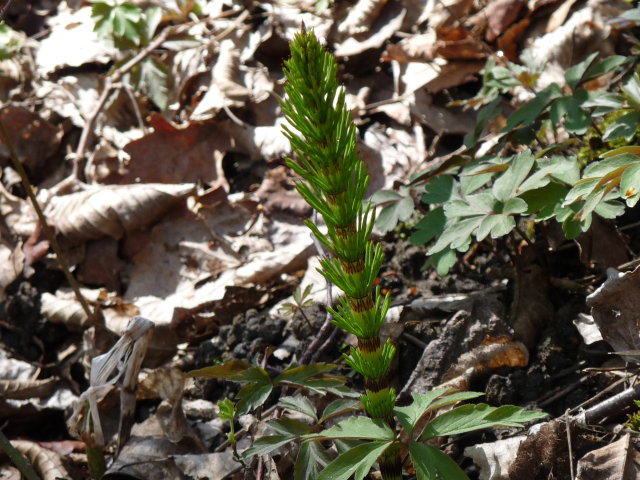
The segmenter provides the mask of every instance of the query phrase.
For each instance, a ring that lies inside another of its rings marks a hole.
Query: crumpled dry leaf
[[[85,6],[74,11],[68,7],[66,3],[60,3],[57,15],[50,17],[48,23],[52,33],[46,38],[40,41],[40,47],[37,51],[35,60],[38,72],[45,77],[49,74],[65,66],[78,67],[86,63],[96,62],[105,63],[111,60],[117,51],[114,47],[109,47],[105,42],[101,40],[93,29],[94,22],[91,18],[91,6]]]
[[[621,273],[613,269],[608,270],[608,278],[597,290],[587,297],[586,302],[591,309],[592,316],[600,331],[604,340],[611,345],[616,352],[626,353],[625,358],[629,358],[636,362],[640,362],[640,337],[638,333],[640,326],[637,313],[640,309],[638,291],[640,291],[640,266],[632,272]]]
[[[36,85],[35,95],[42,99],[44,111],[54,112],[64,118],[68,118],[76,126],[82,128],[85,124],[87,119],[94,110],[99,98],[100,76],[99,72],[75,72],[74,75],[67,75],[57,78],[55,82],[44,80]]]
[[[218,58],[211,72],[211,81],[207,91],[192,113],[190,119],[196,121],[200,121],[212,118],[222,109],[226,107],[242,107],[252,91],[240,83],[238,65],[240,55],[236,43],[230,39],[225,39],[220,44]]]
[[[336,45],[334,54],[339,57],[345,56],[345,57],[357,55],[369,49],[379,48],[396,32],[400,30],[406,14],[406,9],[400,8],[400,4],[393,3],[389,8],[385,9],[383,14],[368,31],[368,36],[364,39],[360,40],[356,37],[350,36],[341,43]],[[364,2],[370,2],[376,0],[360,0]]]
[[[630,434],[626,434],[621,438],[615,442],[588,453],[579,460],[577,466],[577,473],[576,480],[601,480],[605,479],[626,480],[634,480],[640,477],[640,453]]]
[[[0,242],[0,301],[5,300],[5,288],[15,280],[22,272],[24,260],[24,255],[20,244],[14,249],[10,248],[2,242]]]
[[[0,379],[0,395],[7,399],[22,400],[33,398],[44,398],[51,395],[59,381],[55,376],[50,378],[39,380],[8,380]]]
[[[126,233],[144,227],[194,192],[194,185],[135,184],[119,186],[93,186],[84,191],[64,196],[54,196],[44,212],[51,223],[63,237],[69,245],[81,243],[87,240],[108,236],[119,238]]]
[[[536,89],[541,89],[554,82],[561,85],[565,83],[564,74],[565,70],[586,57],[591,52],[598,51],[605,57],[614,54],[613,42],[616,41],[609,35],[611,28],[608,21],[618,16],[631,6],[622,0],[589,0],[584,7],[574,12],[564,24],[553,31],[543,35],[538,32],[531,32],[529,39],[524,41],[530,45],[521,53],[521,60],[530,68],[535,71],[544,67],[538,80]]]
[[[12,445],[30,461],[36,472],[42,476],[42,480],[57,480],[61,478],[71,478],[68,472],[61,461],[60,455],[53,451],[43,447],[36,443],[30,441],[20,440],[12,440]]]
[[[465,390],[469,388],[470,382],[477,376],[502,367],[524,367],[528,365],[529,353],[526,347],[520,342],[511,341],[506,337],[490,339],[474,349],[461,355],[454,365],[443,375],[442,379],[445,385]]]
[[[387,3],[388,0],[358,0],[358,2],[349,9],[347,17],[338,25],[338,31],[343,34],[351,36],[366,32],[376,20]]]
[[[295,185],[291,176],[288,168],[284,166],[280,166],[266,171],[264,177],[263,182],[255,193],[256,196],[264,207],[267,214],[277,211],[291,212],[302,217],[310,216],[311,208],[295,189]]]
[[[510,466],[515,459],[519,445],[526,439],[525,435],[507,438],[488,443],[477,444],[464,449],[464,455],[472,459],[479,468],[480,471],[479,480],[509,480],[508,471]]]

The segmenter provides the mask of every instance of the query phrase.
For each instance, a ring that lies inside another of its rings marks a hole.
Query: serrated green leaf
[[[368,417],[360,416],[355,417],[351,417],[330,428],[324,430],[317,434],[306,435],[305,439],[363,439],[381,441],[389,441],[395,439],[395,434],[385,422],[379,419],[372,419]]]
[[[239,400],[237,404],[237,409],[238,415],[244,415],[257,408],[263,405],[273,389],[271,383],[265,384],[256,383],[247,385],[240,389],[237,396]]]
[[[314,405],[311,402],[306,396],[288,396],[280,398],[278,403],[281,407],[286,408],[290,410],[299,412],[310,417],[317,423],[318,420]]]
[[[422,201],[426,203],[444,203],[451,200],[454,191],[455,181],[452,175],[441,175],[434,178],[425,185],[425,192],[422,196]]]
[[[219,418],[226,420],[230,420],[234,419],[235,409],[234,405],[229,398],[225,398],[222,400],[218,400],[217,404],[219,408]]]
[[[295,437],[283,435],[273,435],[271,436],[263,436],[253,442],[252,446],[243,451],[239,456],[243,459],[247,459],[257,455],[265,455],[294,440]]]
[[[424,394],[411,394],[413,398],[413,402],[409,405],[404,407],[395,407],[394,412],[399,421],[407,432],[411,433],[419,419],[427,412],[429,408],[436,399],[450,391],[445,388],[436,388]]]
[[[441,233],[444,230],[446,222],[446,218],[443,207],[438,207],[430,211],[415,225],[416,231],[411,235],[410,240],[413,245],[424,245],[437,235]]]
[[[548,415],[537,412],[527,411],[520,407],[512,406],[492,407],[485,404],[478,404],[474,405],[463,405],[438,416],[428,424],[422,436],[423,440],[439,436],[448,436],[496,426],[504,426],[521,427],[524,423],[543,418]]]
[[[318,423],[323,423],[330,418],[334,416],[342,414],[348,412],[358,410],[362,408],[360,400],[346,399],[336,399],[330,403],[326,406]]]
[[[294,468],[294,480],[317,480],[320,470],[328,465],[332,459],[319,442],[303,442],[300,447]]]
[[[409,449],[410,455],[416,472],[417,480],[468,480],[468,478],[459,466],[447,455],[434,447],[417,442],[411,442]]]
[[[371,442],[360,445],[340,455],[323,470],[318,477],[318,480],[346,480],[358,471],[354,478],[357,480],[362,480],[383,451],[389,446],[391,442]]]
[[[514,197],[518,188],[528,175],[533,165],[535,159],[530,150],[526,150],[514,156],[511,160],[509,169],[500,176],[494,183],[492,190],[494,197],[500,201],[505,202],[509,199]]]
[[[311,427],[307,424],[299,420],[287,417],[280,417],[282,418],[275,419],[268,422],[268,426],[277,434],[298,438],[304,435],[311,433]]]

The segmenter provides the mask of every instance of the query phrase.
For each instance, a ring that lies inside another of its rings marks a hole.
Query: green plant
[[[341,453],[318,474],[320,480],[343,480],[355,474],[356,479],[363,479],[377,460],[384,480],[402,479],[401,442],[396,433],[396,417],[409,436],[408,450],[420,480],[446,475],[447,479],[466,478],[455,462],[438,450],[419,441],[437,436],[454,434],[495,425],[518,425],[545,415],[510,406],[497,408],[484,405],[464,405],[434,418],[422,429],[418,426],[424,416],[443,406],[479,396],[473,392],[456,393],[441,389],[422,395],[414,395],[414,401],[409,407],[396,407],[395,389],[390,385],[389,370],[396,349],[390,340],[381,343],[380,332],[390,301],[389,295],[383,297],[374,284],[383,259],[381,246],[372,241],[371,234],[375,220],[375,210],[363,200],[369,176],[357,153],[355,128],[345,104],[344,92],[337,83],[337,65],[333,56],[321,46],[314,34],[302,30],[291,43],[291,57],[285,64],[286,98],[281,104],[288,124],[283,127],[298,160],[287,159],[287,164],[303,179],[295,185],[303,198],[322,215],[327,229],[326,234],[309,219],[305,222],[330,254],[321,260],[320,273],[343,292],[336,309],[328,307],[337,326],[357,337],[359,344],[344,355],[344,362],[364,378],[365,392],[360,398],[368,417],[353,417],[318,433],[297,435],[303,442],[333,440]],[[351,441],[351,449],[340,449],[340,443]]]
[[[102,40],[112,44],[121,51],[130,51],[124,59],[116,63],[115,70],[133,59],[136,54],[136,50],[149,46],[155,32],[162,19],[162,9],[157,7],[148,8],[144,10],[137,6],[127,2],[120,2],[116,0],[93,0],[92,18],[95,22],[94,29]],[[123,80],[128,84],[148,95],[151,100],[161,109],[165,109],[168,101],[168,70],[162,61],[155,55],[148,55],[132,67]]]
[[[478,96],[466,102],[467,107],[479,108],[477,127],[464,138],[465,150],[453,156],[437,169],[416,174],[399,192],[378,192],[375,197],[383,207],[378,226],[386,232],[411,215],[409,205],[413,193],[422,191],[421,199],[428,212],[417,223],[411,241],[415,244],[431,243],[426,266],[434,266],[440,274],[445,274],[455,264],[458,253],[467,251],[473,243],[515,234],[530,242],[535,238],[535,230],[524,233],[518,225],[554,221],[561,225],[567,239],[574,238],[590,229],[594,213],[608,219],[617,217],[636,204],[640,196],[640,148],[629,144],[636,140],[640,121],[640,74],[636,71],[637,57],[616,55],[599,60],[595,53],[565,72],[564,85],[552,84],[539,91],[534,90],[538,73],[508,62],[501,64],[491,59],[484,69],[483,86]],[[500,121],[503,114],[504,95],[515,86],[533,93],[533,97]],[[504,126],[499,134],[492,134],[491,143],[484,143],[483,132],[491,123]],[[640,18],[639,9],[628,18]]]
[[[19,51],[24,45],[29,44],[28,40],[10,27],[3,21],[0,21],[0,60],[5,60],[11,57],[15,53]]]

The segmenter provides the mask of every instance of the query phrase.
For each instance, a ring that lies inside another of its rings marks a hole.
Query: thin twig
[[[571,418],[569,414],[570,410],[571,409],[567,409],[564,416],[565,418],[565,424],[567,440],[568,448],[569,461],[570,471],[570,476],[571,480],[575,480],[574,468],[573,465],[573,458],[571,436],[570,432],[571,428]]]
[[[1,8],[0,6],[0,21],[3,21],[13,1],[14,0],[6,0],[4,4]]]
[[[5,127],[4,123],[0,118],[0,136],[5,144],[13,164],[21,179],[23,185],[32,204],[44,231],[56,255],[57,260],[67,279],[77,299],[88,318],[94,322],[96,319],[96,312],[92,311],[80,290],[80,286],[69,270],[68,264],[54,233],[47,220],[37,200],[32,187],[25,170],[17,155],[12,142]]]
[[[124,64],[116,69],[111,75],[106,77],[105,84],[98,101],[96,105],[85,122],[75,154],[72,177],[76,180],[80,180],[80,164],[85,157],[89,142],[91,140],[96,121],[104,106],[112,93],[118,86],[121,79],[155,50],[163,44],[170,36],[179,34],[191,27],[195,22],[191,22],[183,25],[165,27],[150,43]]]

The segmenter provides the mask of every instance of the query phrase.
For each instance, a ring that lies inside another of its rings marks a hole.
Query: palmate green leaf
[[[318,480],[348,480],[353,474],[356,480],[362,480],[367,474],[380,455],[392,442],[388,441],[373,441],[375,442],[364,443],[353,448],[340,455],[323,470],[318,477]]]
[[[423,269],[427,268],[431,266],[435,268],[438,275],[443,276],[447,274],[452,266],[456,264],[457,258],[456,252],[454,250],[447,248],[430,255],[427,260],[423,268]]]
[[[514,216],[502,214],[496,214],[494,215],[490,215],[483,218],[475,234],[477,241],[481,241],[490,234],[493,239],[499,238],[511,232],[516,226]]]
[[[640,120],[640,111],[633,111],[618,118],[610,123],[604,133],[603,132],[602,140],[608,142],[622,137],[629,143],[636,134]]]
[[[416,231],[411,235],[410,240],[413,245],[424,245],[437,235],[442,233],[446,224],[446,218],[443,207],[441,206],[428,212],[415,226]]]
[[[219,418],[226,420],[233,420],[235,413],[235,407],[229,398],[225,398],[217,402],[217,406],[219,407]]]
[[[429,181],[425,186],[425,192],[422,196],[422,201],[426,203],[432,204],[445,203],[452,199],[455,185],[455,180],[453,176],[449,175],[440,175]]]
[[[355,417],[351,417],[330,428],[324,430],[317,434],[306,435],[304,438],[309,440],[340,439],[362,439],[380,441],[391,441],[395,439],[395,434],[391,428],[383,421],[379,419],[372,419],[368,417],[360,416]]]
[[[294,468],[294,480],[317,480],[320,471],[328,465],[332,460],[327,451],[322,447],[321,442],[304,442],[301,444]]]
[[[525,213],[528,215],[536,215],[536,221],[540,221],[548,219],[556,215],[559,206],[560,208],[570,188],[555,182],[551,182],[543,187],[536,189],[524,192],[521,197],[526,203],[528,207]]]
[[[412,394],[413,402],[409,405],[405,407],[396,407],[394,411],[401,425],[410,433],[411,433],[419,420],[427,413],[439,408],[462,401],[482,396],[484,394],[477,392],[455,392],[449,389],[443,388],[439,388],[430,391],[424,394]]]
[[[496,426],[504,426],[521,427],[524,423],[543,418],[548,415],[539,412],[525,411],[522,407],[510,406],[494,407],[484,404],[477,404],[473,405],[463,405],[436,417],[427,426],[422,436],[423,440],[439,436],[448,436]]]
[[[447,455],[434,447],[417,442],[411,442],[409,449],[410,454],[416,473],[418,480],[468,480],[468,478],[461,468]]]
[[[399,222],[407,221],[411,216],[415,208],[414,201],[410,194],[408,196],[404,196],[394,202],[383,207],[376,220],[376,226],[383,232],[387,232],[393,230]]]
[[[534,163],[535,159],[530,149],[517,154],[511,159],[509,169],[500,176],[494,183],[492,190],[494,197],[498,200],[504,202],[514,197],[518,188],[527,177]]]
[[[458,250],[468,248],[472,235],[476,230],[484,218],[482,215],[477,217],[466,218],[461,220],[457,218],[447,225],[444,231],[433,246],[428,250],[427,254],[432,255],[441,251],[447,248],[454,250]]]

